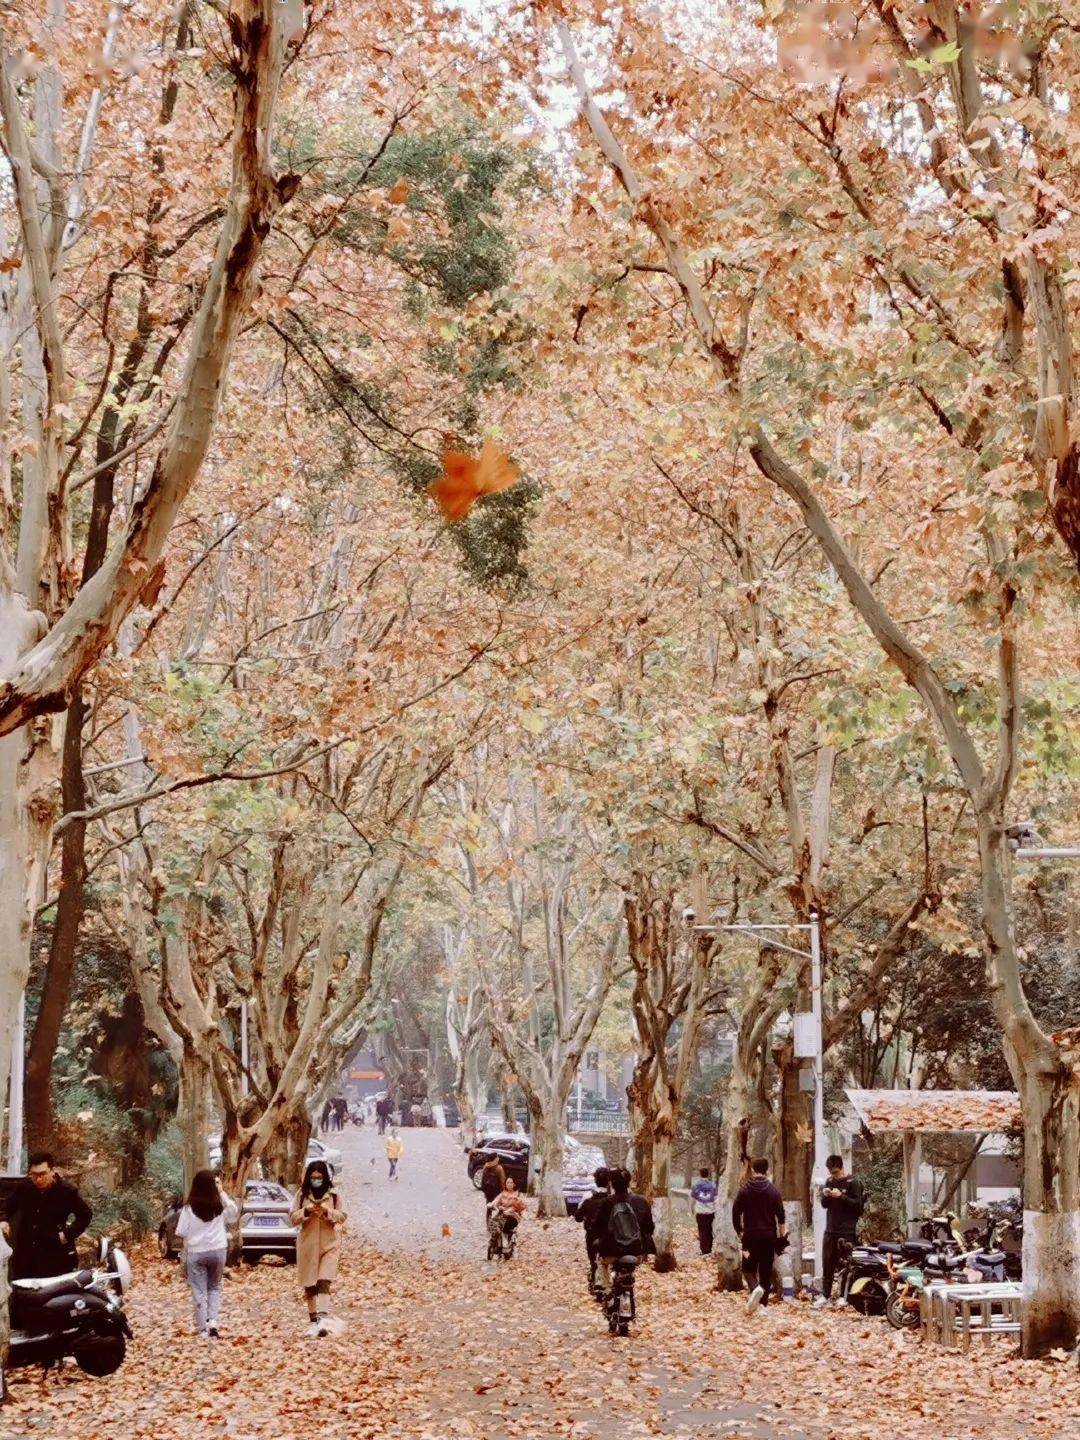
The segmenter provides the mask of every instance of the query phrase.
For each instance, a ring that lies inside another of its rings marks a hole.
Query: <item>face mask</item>
[[[318,1174],[311,1176],[310,1185],[311,1192],[316,1196],[321,1196],[329,1187],[327,1178],[323,1175]]]

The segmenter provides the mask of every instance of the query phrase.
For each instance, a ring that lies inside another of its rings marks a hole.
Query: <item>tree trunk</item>
[[[60,884],[56,914],[43,981],[40,1005],[29,1041],[26,1064],[26,1124],[28,1149],[55,1149],[55,1126],[51,1074],[76,964],[79,931],[85,904],[85,822],[74,822],[63,833]],[[81,692],[76,693],[68,710],[65,725],[61,774],[62,813],[78,812],[86,808],[86,793],[82,762],[82,730],[85,708]]]
[[[20,999],[25,990],[29,972],[33,919],[41,897],[43,875],[48,857],[55,801],[53,756],[44,727],[39,722],[0,737],[0,997],[0,1092],[4,1092],[10,1072],[13,1039]],[[4,594],[0,587],[0,674],[14,667],[20,654],[40,636],[44,627],[43,616],[28,609],[19,594]]]
[[[1039,1073],[1023,1079],[1021,1093],[1024,1120],[1023,1355],[1035,1359],[1056,1348],[1074,1349],[1080,1336],[1080,1187],[1077,1180],[1080,1161],[1080,1077],[1065,1064],[1057,1074]]]
[[[264,1172],[267,1176],[290,1188],[296,1188],[302,1180],[312,1128],[310,1117],[304,1109],[299,1108],[290,1112],[275,1131],[262,1153]]]
[[[661,1273],[671,1271],[677,1268],[674,1246],[674,1219],[670,1185],[670,1172],[674,1128],[672,1115],[666,1124],[662,1119],[657,1125],[653,1139],[651,1179],[647,1196],[652,1205],[655,1225],[654,1242],[656,1247],[655,1270]]]
[[[180,1061],[177,1119],[180,1134],[185,1193],[189,1189],[194,1173],[209,1167],[208,1135],[211,1123],[210,1107],[212,1088],[210,1067],[186,1045]]]
[[[801,1202],[806,1217],[810,1214],[810,1186],[812,1162],[812,1095],[799,1089],[800,1062],[794,1058],[793,1045],[789,1040],[784,1046],[780,1056],[780,1097],[778,1121],[776,1168],[777,1184],[785,1200]]]
[[[109,1080],[117,1105],[128,1118],[122,1157],[122,1182],[125,1186],[137,1183],[145,1177],[146,1150],[155,1133],[147,1026],[141,1000],[135,992],[129,992],[124,999],[120,1017],[109,1021],[97,1060],[97,1072]]]
[[[627,1092],[633,1163],[633,1190],[651,1198],[654,1168],[655,1130],[657,1109],[653,1075],[654,1065],[651,1057],[642,1057],[636,1064]]]
[[[563,1169],[565,1149],[565,1138],[563,1117],[564,1109],[557,1101],[546,1109],[536,1105],[532,1110],[532,1151],[536,1192],[539,1196],[537,1214],[539,1218],[565,1217],[567,1213],[563,1188]]]

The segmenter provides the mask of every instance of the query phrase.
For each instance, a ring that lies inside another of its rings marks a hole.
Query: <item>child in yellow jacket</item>
[[[397,1169],[398,1162],[404,1154],[404,1143],[400,1138],[396,1129],[392,1129],[385,1142],[385,1149],[389,1164],[389,1179],[394,1180],[398,1178]]]

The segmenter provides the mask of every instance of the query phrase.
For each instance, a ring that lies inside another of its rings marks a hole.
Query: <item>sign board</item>
[[[809,1058],[816,1058],[817,1053],[815,1020],[812,1012],[799,1012],[794,1015],[794,1027],[793,1036],[795,1057],[800,1059]]]

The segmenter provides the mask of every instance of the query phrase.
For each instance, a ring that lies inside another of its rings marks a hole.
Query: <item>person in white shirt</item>
[[[187,1201],[181,1212],[176,1229],[176,1237],[184,1241],[186,1277],[192,1294],[196,1334],[217,1337],[222,1282],[227,1252],[227,1228],[236,1219],[238,1207],[226,1194],[214,1174],[208,1170],[200,1170],[193,1178]]]

